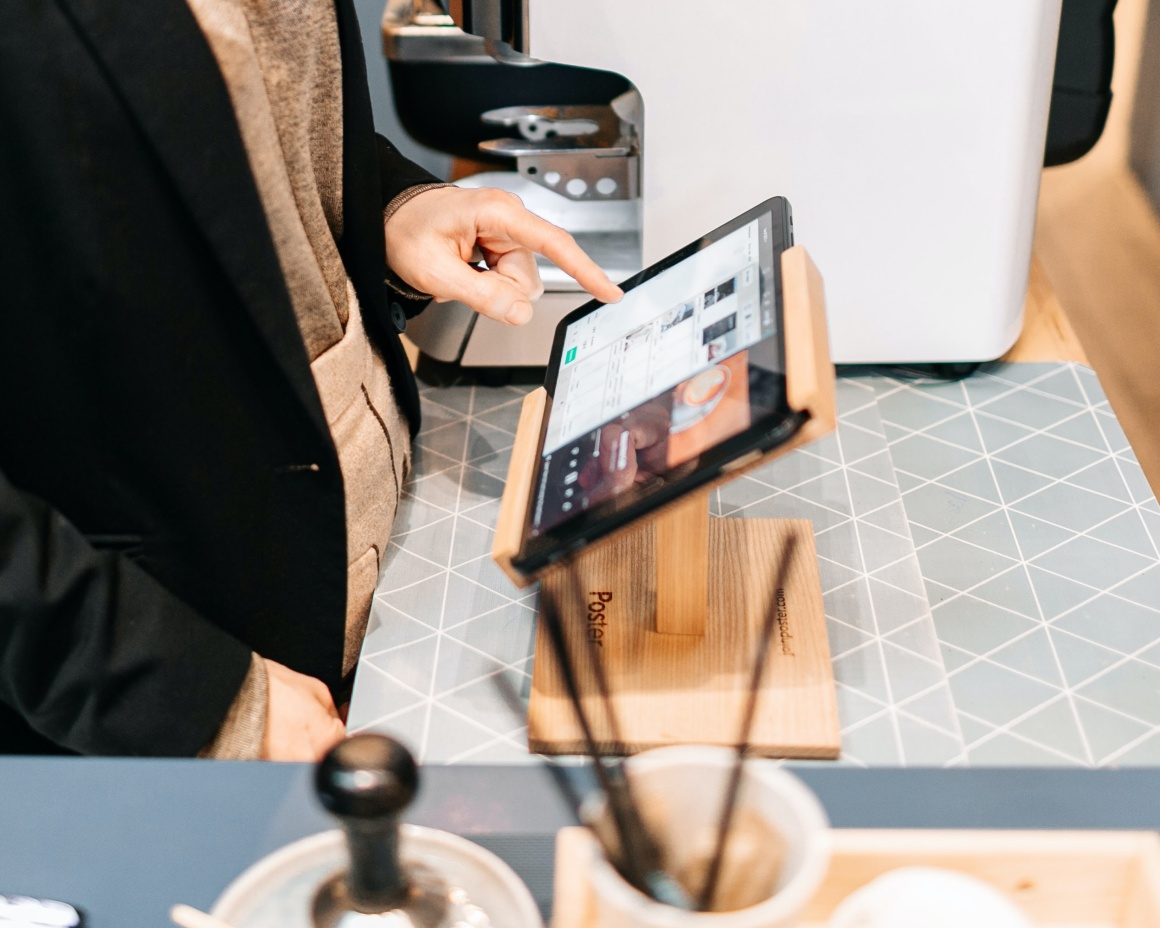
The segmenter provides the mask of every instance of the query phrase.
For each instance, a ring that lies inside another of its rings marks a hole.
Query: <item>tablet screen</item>
[[[720,458],[733,438],[748,432],[757,422],[786,414],[780,323],[780,253],[789,245],[788,206],[778,197],[626,282],[624,298],[617,304],[590,304],[563,320],[549,374],[551,400],[529,518],[529,535],[534,539],[600,510],[643,499],[653,490],[694,474],[707,458]]]

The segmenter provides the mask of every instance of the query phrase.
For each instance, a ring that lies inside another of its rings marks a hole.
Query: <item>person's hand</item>
[[[544,292],[533,253],[542,254],[582,285],[590,294],[605,302],[616,302],[624,294],[583,251],[568,233],[527,211],[517,196],[500,190],[447,187],[425,191],[403,204],[385,224],[386,248],[390,268],[409,285],[441,302],[452,300],[463,302],[484,316],[517,326],[531,320],[532,302]],[[481,257],[489,269],[480,271],[473,263]]]
[[[338,715],[329,691],[325,685],[315,678],[298,673],[269,659],[264,659],[268,683],[268,705],[266,725],[261,754],[262,759],[280,761],[317,761],[345,736],[345,727]]]

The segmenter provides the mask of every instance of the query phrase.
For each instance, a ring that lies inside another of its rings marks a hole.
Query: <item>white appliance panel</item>
[[[1061,0],[738,0],[722,6],[698,0],[529,0],[529,52],[536,58],[619,71],[635,83],[643,96],[642,215],[644,265],[655,261],[769,196],[784,194],[794,206],[796,240],[809,249],[826,279],[833,357],[843,363],[964,361],[997,358],[1015,341],[1021,327]]]

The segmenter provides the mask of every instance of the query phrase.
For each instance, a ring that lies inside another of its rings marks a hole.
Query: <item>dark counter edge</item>
[[[0,893],[23,893],[73,901],[89,911],[92,928],[166,925],[168,907],[178,901],[207,909],[231,880],[260,857],[293,840],[333,826],[312,797],[309,766],[198,761],[0,758]],[[927,828],[1160,829],[1160,769],[1135,769],[1099,771],[1051,768],[869,769],[795,765],[793,770],[819,795],[835,828]],[[471,837],[508,861],[527,883],[546,912],[550,901],[554,833],[573,819],[544,770],[535,766],[430,767],[423,768],[421,794],[406,819]]]

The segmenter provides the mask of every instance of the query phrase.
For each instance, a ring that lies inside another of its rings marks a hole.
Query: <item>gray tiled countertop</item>
[[[1076,364],[994,365],[958,383],[921,384],[853,371],[838,380],[840,426],[837,433],[722,488],[712,501],[715,514],[727,517],[805,517],[814,523],[842,725],[843,763],[863,765],[959,765],[1052,764],[1100,766],[1160,763],[1160,510],[1091,370]],[[517,591],[489,560],[491,538],[524,388],[423,388],[425,419],[359,665],[350,719],[352,729],[384,729],[405,740],[428,763],[529,763],[522,724],[497,699],[489,678],[502,671],[528,689],[535,624],[536,592]]]

